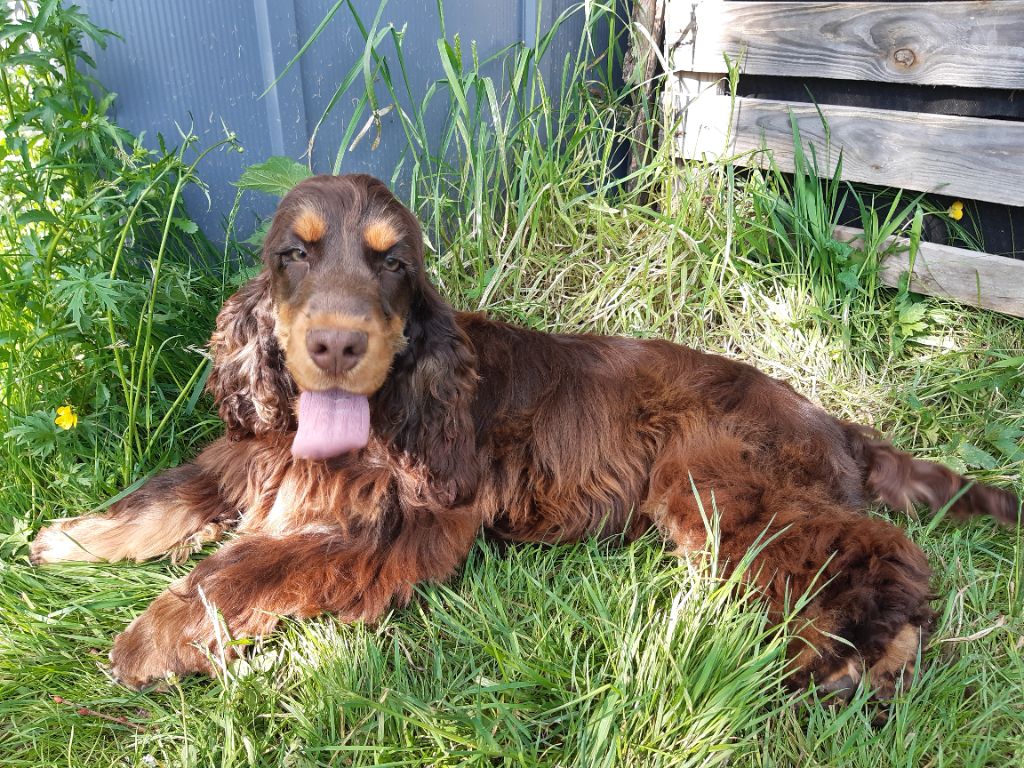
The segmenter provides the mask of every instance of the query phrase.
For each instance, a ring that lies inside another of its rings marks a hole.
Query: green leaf
[[[271,227],[273,219],[269,217],[262,221],[250,236],[244,241],[246,245],[251,245],[258,248],[262,248],[263,243]]]
[[[943,465],[955,472],[962,475],[968,473],[968,466],[960,457],[951,455],[940,458],[940,461]]]
[[[297,184],[312,175],[307,167],[287,157],[281,156],[272,156],[264,162],[251,166],[244,171],[240,179],[234,185],[240,189],[258,191],[279,196],[283,196]]]
[[[958,452],[968,466],[975,468],[980,468],[991,470],[996,468],[999,462],[988,452],[970,443],[964,442],[959,447]]]
[[[995,422],[986,426],[985,431],[986,438],[993,441],[998,439],[1016,441],[1020,439],[1024,434],[1024,429],[1014,424],[1001,423]]]
[[[184,218],[174,217],[171,222],[181,231],[186,234],[195,234],[198,230],[198,225],[193,221]]]
[[[921,321],[925,315],[926,307],[923,302],[908,305],[902,308],[899,315],[899,323],[902,325],[912,325]]]
[[[859,286],[860,281],[858,271],[855,264],[845,268],[837,274],[837,278],[846,289],[850,291],[856,290]]]
[[[19,446],[25,449],[32,455],[45,456],[51,453],[56,446],[56,442],[59,431],[54,421],[54,413],[46,411],[38,411],[20,418],[3,436],[11,439]]]
[[[45,210],[39,209],[24,211],[18,214],[16,219],[19,226],[23,226],[32,223],[44,223],[51,226],[57,226],[59,223],[58,219],[51,213]]]
[[[83,268],[69,265],[65,269],[67,277],[56,282],[55,287],[56,304],[63,304],[73,324],[81,330],[86,330],[89,326],[89,316],[92,310],[109,311],[118,316],[126,298],[137,292],[138,288],[118,279],[112,278],[104,274],[88,275]]]
[[[1009,439],[1000,438],[991,441],[991,443],[1007,461],[1018,461],[1024,458],[1024,449],[1014,441]]]

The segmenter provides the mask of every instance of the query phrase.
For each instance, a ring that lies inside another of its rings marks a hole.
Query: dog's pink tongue
[[[298,407],[298,429],[292,445],[292,453],[296,458],[311,459],[326,459],[364,447],[367,443],[369,434],[369,405],[366,396],[352,394],[341,390],[303,391],[300,395]]]

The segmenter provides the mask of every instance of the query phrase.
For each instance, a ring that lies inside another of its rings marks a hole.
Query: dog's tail
[[[924,503],[936,512],[952,502],[949,510],[955,515],[965,517],[969,516],[990,515],[1004,525],[1019,525],[1021,520],[1021,502],[1016,495],[1008,491],[983,484],[960,475],[937,463],[916,459],[904,452],[898,450],[871,429],[847,422],[846,429],[854,455],[864,467],[865,488],[873,498],[891,507],[913,513],[915,504]]]

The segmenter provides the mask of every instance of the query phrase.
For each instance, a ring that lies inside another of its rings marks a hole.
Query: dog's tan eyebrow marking
[[[400,231],[392,220],[385,218],[371,220],[364,228],[363,233],[364,241],[368,247],[378,252],[385,252],[395,245],[401,237]]]
[[[294,220],[292,228],[295,235],[307,243],[320,241],[326,232],[326,223],[323,218],[317,211],[307,207],[302,209]]]

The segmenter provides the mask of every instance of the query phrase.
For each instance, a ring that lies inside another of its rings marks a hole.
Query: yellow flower
[[[71,405],[65,405],[57,409],[57,416],[55,420],[55,424],[65,430],[75,428],[78,422],[78,417]]]
[[[947,211],[948,216],[955,221],[960,221],[963,217],[964,213],[963,209],[964,205],[962,201],[956,200],[950,206]]]

